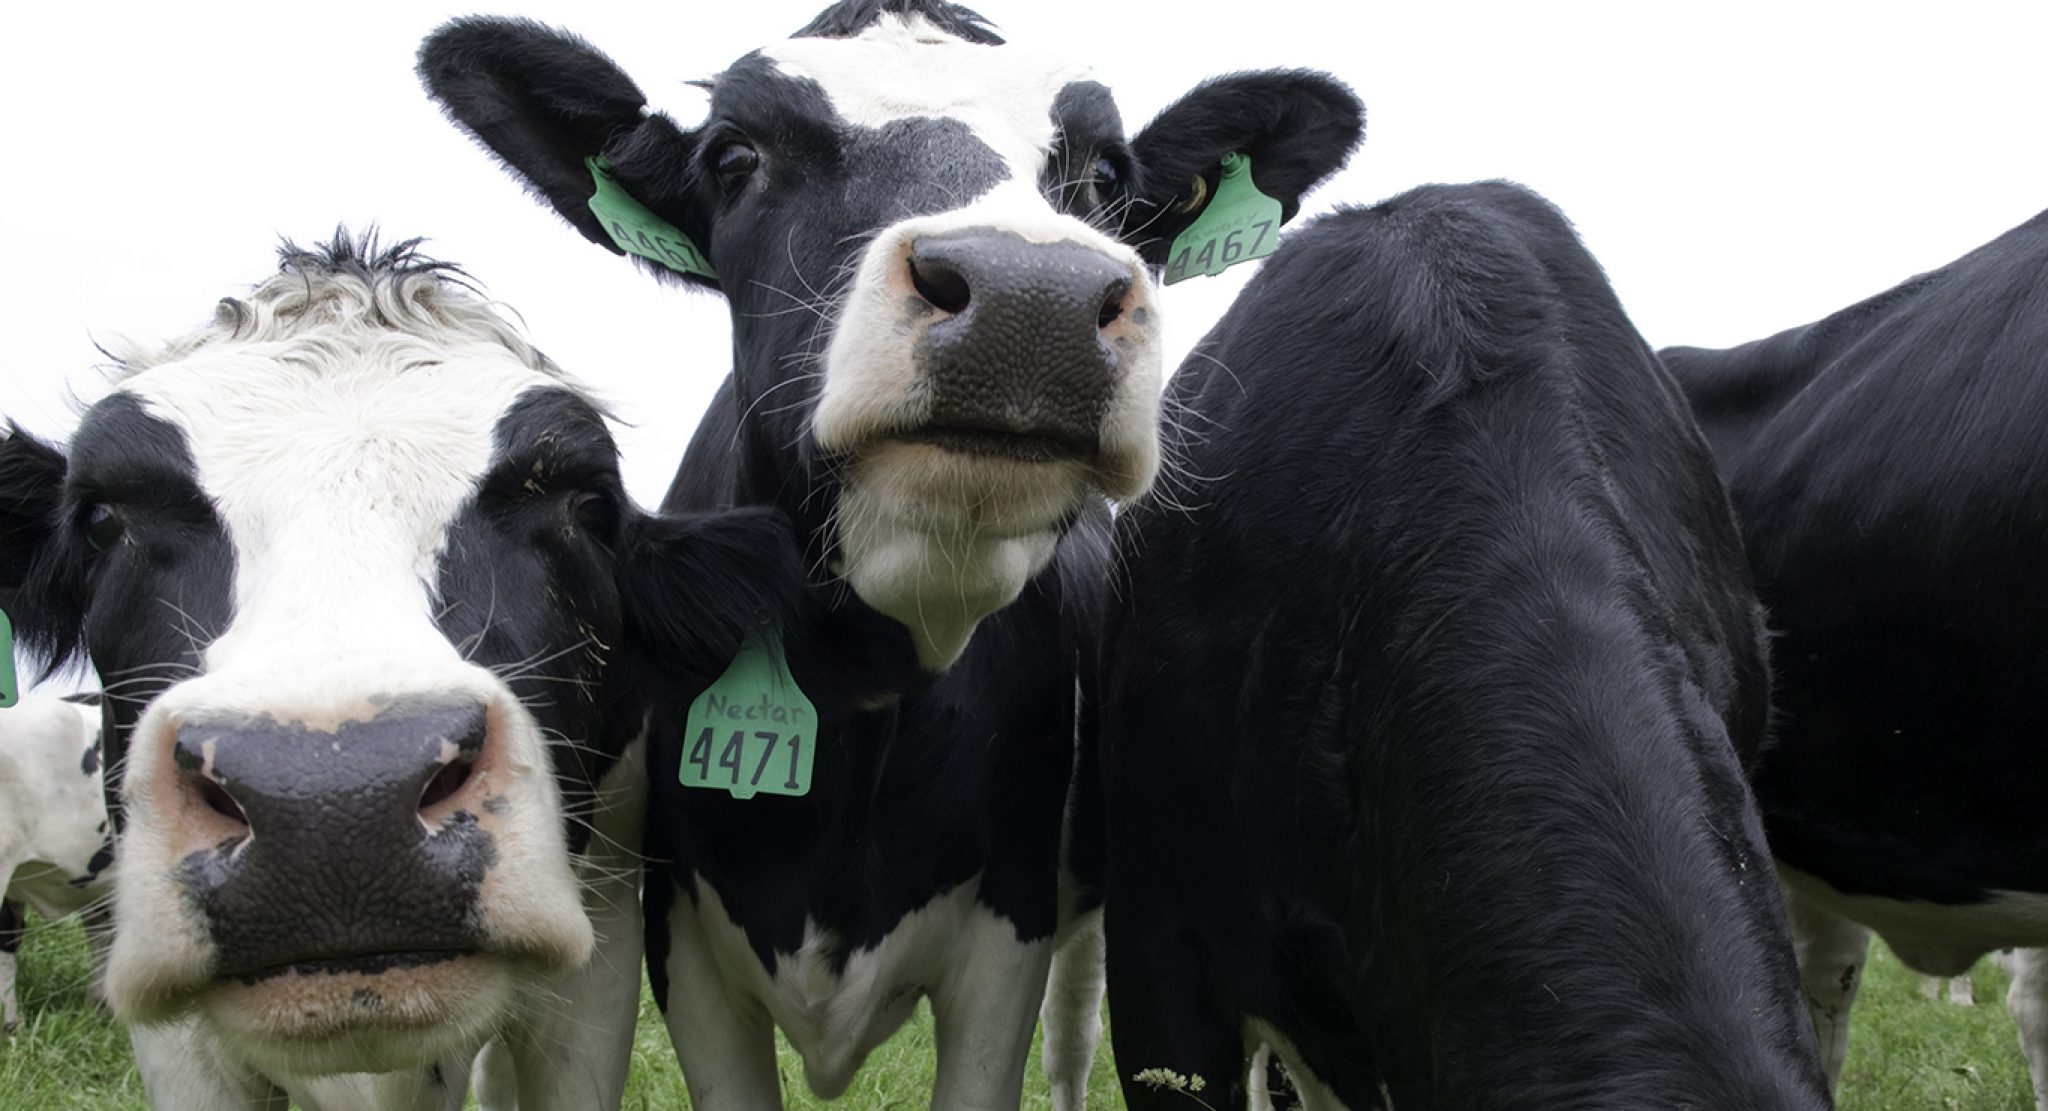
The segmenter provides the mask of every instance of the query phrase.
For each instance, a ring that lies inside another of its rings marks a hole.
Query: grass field
[[[2007,976],[1987,961],[1972,974],[1979,1005],[1965,1008],[1923,996],[1914,977],[1879,945],[1859,1005],[1840,1107],[1844,1111],[2033,1111],[2034,1105],[2012,1026],[2002,1004]],[[125,1037],[86,997],[87,955],[82,933],[75,924],[35,927],[23,948],[19,988],[24,1018],[17,1034],[0,1045],[0,1111],[146,1111],[141,1086],[129,1063]],[[790,1108],[838,1107],[858,1111],[928,1107],[933,1039],[927,1011],[875,1054],[844,1100],[832,1106],[809,1097],[796,1058],[784,1048],[782,1072],[785,1096]],[[645,997],[625,1107],[650,1111],[689,1107],[679,1073],[651,1001]],[[1120,1107],[1106,1040],[1091,1081],[1091,1106]],[[1034,1052],[1023,1105],[1030,1110],[1050,1107],[1046,1087]]]

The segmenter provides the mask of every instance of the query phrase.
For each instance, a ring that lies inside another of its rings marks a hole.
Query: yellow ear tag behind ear
[[[1221,174],[1214,194],[1195,221],[1172,242],[1163,283],[1170,285],[1194,276],[1220,274],[1231,266],[1274,253],[1284,210],[1279,201],[1259,191],[1252,177],[1250,156],[1235,152],[1223,156]]]
[[[686,787],[726,790],[741,801],[762,793],[802,797],[811,787],[819,716],[789,670],[779,631],[771,627],[746,638],[726,672],[694,700],[687,714],[679,782]]]
[[[4,612],[0,612],[0,708],[11,707],[17,703],[19,693],[13,655],[13,634],[11,623]]]
[[[596,188],[587,203],[590,210],[618,247],[625,252],[649,259],[677,272],[692,274],[715,280],[715,272],[703,254],[682,231],[655,214],[631,194],[617,181],[610,163],[600,155],[585,158]]]

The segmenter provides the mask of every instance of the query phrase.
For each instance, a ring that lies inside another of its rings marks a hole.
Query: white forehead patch
[[[856,38],[798,38],[762,50],[785,76],[813,81],[824,90],[837,114],[851,125],[875,129],[893,120],[912,118],[958,119],[1006,161],[1012,179],[1036,181],[1040,165],[1051,150],[1055,136],[1052,110],[1058,94],[1067,84],[1091,78],[1090,67],[1052,54],[1009,45],[995,46],[970,43],[946,33],[923,16],[888,13]]]
[[[523,364],[500,346],[472,342],[437,351],[426,361],[419,338],[396,334],[340,343],[318,332],[282,342],[221,345],[142,371],[122,384],[151,414],[184,430],[202,488],[219,511],[235,553],[235,620],[207,652],[209,670],[218,670],[239,655],[276,656],[282,630],[316,626],[332,649],[387,652],[406,633],[438,640],[432,625],[433,585],[447,530],[492,462],[497,422],[524,391],[562,381]]]

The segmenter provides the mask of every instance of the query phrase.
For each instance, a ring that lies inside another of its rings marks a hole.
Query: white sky
[[[1310,211],[1380,199],[1422,182],[1507,177],[1543,191],[1572,217],[1651,343],[1733,344],[1807,321],[1949,260],[2048,206],[2048,3],[1717,2],[1713,4],[1472,2],[1079,3],[1072,0],[987,0],[975,5],[1014,41],[1051,45],[1089,60],[1118,95],[1130,132],[1201,77],[1239,68],[1320,67],[1351,83],[1367,104],[1367,139],[1348,169],[1311,198]],[[104,393],[92,337],[180,335],[271,270],[278,235],[314,242],[340,222],[381,224],[390,239],[421,235],[522,315],[535,342],[618,405],[629,487],[645,503],[657,501],[730,352],[722,300],[656,284],[534,203],[428,103],[410,71],[418,39],[450,15],[482,10],[526,15],[579,32],[623,64],[655,102],[689,123],[702,115],[702,95],[682,84],[806,23],[823,0],[464,3],[122,3],[31,4],[10,12],[0,62],[7,162],[0,176],[0,413],[44,435],[65,435],[76,419],[71,399]],[[1200,336],[1253,268],[1166,291],[1169,366]]]

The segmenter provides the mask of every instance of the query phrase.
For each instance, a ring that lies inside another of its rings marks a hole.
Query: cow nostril
[[[425,811],[455,795],[468,781],[476,765],[476,755],[473,751],[459,754],[442,768],[425,786],[418,804],[418,809]]]
[[[929,259],[921,261],[913,257],[908,263],[912,284],[916,291],[925,301],[944,312],[957,314],[965,310],[970,300],[971,292],[967,279],[956,269],[945,262]]]
[[[248,826],[248,820],[242,808],[219,782],[199,775],[194,777],[201,799],[217,814],[239,825]]]
[[[1098,328],[1107,328],[1123,315],[1124,302],[1130,291],[1132,284],[1128,281],[1118,281],[1108,290],[1102,303],[1098,315]]]

